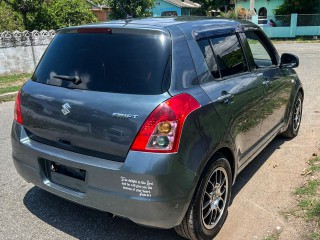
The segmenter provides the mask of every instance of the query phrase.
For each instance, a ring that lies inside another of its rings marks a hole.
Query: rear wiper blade
[[[80,77],[78,76],[72,76],[60,75],[56,75],[52,77],[55,78],[63,80],[70,81],[77,85],[81,83],[82,83],[82,81]]]

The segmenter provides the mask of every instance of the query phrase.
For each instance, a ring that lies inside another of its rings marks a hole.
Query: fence
[[[260,25],[264,32],[271,38],[294,38],[298,36],[320,36],[320,14],[290,14],[292,15],[278,16],[269,16],[268,19],[273,21],[277,24],[273,27],[265,25]],[[258,24],[259,22],[258,16],[252,16],[252,22]]]
[[[9,32],[7,31],[0,33],[0,75],[20,73],[31,73],[36,66],[47,46],[51,41],[55,34],[54,30],[47,31],[43,30],[41,31],[36,31],[28,32],[30,31],[18,32],[20,31]]]
[[[320,26],[320,14],[299,14],[298,17],[297,22],[297,26]]]

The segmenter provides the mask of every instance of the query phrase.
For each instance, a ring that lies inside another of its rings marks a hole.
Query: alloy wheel
[[[201,207],[202,211],[202,221],[205,228],[209,229],[213,229],[219,221],[225,209],[228,196],[228,192],[227,190],[229,186],[228,177],[226,170],[221,167],[217,167],[212,173],[205,187],[204,194],[203,194]]]
[[[298,130],[301,122],[302,107],[302,103],[301,98],[298,98],[296,102],[294,107],[293,118],[293,130],[296,131]]]

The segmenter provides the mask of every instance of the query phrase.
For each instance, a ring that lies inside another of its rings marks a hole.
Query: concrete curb
[[[3,94],[0,95],[0,100],[11,97],[14,97],[18,92],[17,90],[16,92],[12,92]]]

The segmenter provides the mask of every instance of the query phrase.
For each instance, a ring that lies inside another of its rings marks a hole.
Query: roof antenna
[[[133,21],[133,17],[131,15],[127,14],[125,20],[126,24],[127,24],[132,21]]]
[[[127,13],[120,2],[121,1],[116,1],[120,7],[122,11],[126,14],[125,19],[126,24],[127,24],[133,20],[133,17]]]

